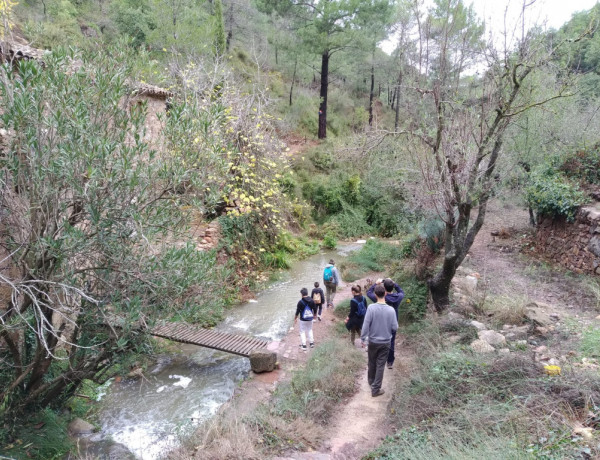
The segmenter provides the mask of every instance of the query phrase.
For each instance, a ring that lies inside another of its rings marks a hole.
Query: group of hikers
[[[350,333],[351,344],[355,345],[356,334],[361,338],[361,347],[367,348],[368,360],[368,372],[367,376],[373,398],[384,394],[382,387],[383,376],[386,363],[388,368],[392,370],[395,359],[395,339],[398,326],[398,308],[404,297],[404,293],[400,286],[389,278],[375,280],[374,284],[367,278],[367,289],[366,296],[374,302],[369,306],[360,285],[352,285],[351,290],[353,297],[350,302],[350,311],[345,321],[346,327]],[[333,259],[329,261],[323,272],[323,281],[326,290],[325,294],[318,281],[314,283],[314,288],[309,296],[307,287],[300,290],[301,298],[297,305],[294,320],[294,324],[300,319],[300,350],[307,351],[307,345],[314,349],[313,321],[321,321],[323,303],[328,308],[334,308],[333,303],[340,277]]]

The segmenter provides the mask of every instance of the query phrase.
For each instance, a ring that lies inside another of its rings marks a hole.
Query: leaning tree
[[[191,166],[183,167],[181,159],[152,150],[145,140],[145,104],[133,98],[127,81],[128,71],[122,64],[129,57],[120,51],[100,52],[96,50],[81,57],[59,52],[45,57],[45,67],[35,62],[21,62],[15,69],[10,62],[0,66],[0,233],[0,419],[11,420],[28,408],[56,405],[74,393],[85,378],[101,383],[137,353],[146,352],[151,343],[140,327],[159,318],[168,318],[199,306],[184,301],[195,290],[213,288],[215,254],[198,252],[188,241],[186,210],[194,196],[180,194],[181,187],[203,189]],[[222,124],[223,120],[205,120],[209,133]]]
[[[553,43],[536,29],[526,30],[524,16],[526,8],[524,3],[518,35],[505,34],[502,51],[496,50],[493,40],[486,44],[482,38],[484,29],[471,7],[466,8],[461,0],[436,0],[426,16],[417,11],[419,43],[410,63],[416,69],[414,81],[403,84],[405,91],[413,93],[408,108],[406,132],[418,145],[414,148],[421,170],[425,192],[424,199],[444,222],[443,261],[440,270],[427,280],[435,307],[439,312],[449,306],[449,288],[457,269],[464,260],[484,222],[488,203],[497,182],[497,165],[504,152],[504,143],[508,127],[523,114],[550,101],[570,94],[573,82],[568,71],[558,72],[552,60],[560,44]],[[552,84],[539,88],[533,75],[544,73],[552,75]]]

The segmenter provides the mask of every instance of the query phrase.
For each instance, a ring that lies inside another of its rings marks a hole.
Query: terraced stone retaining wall
[[[543,216],[539,218],[537,229],[537,249],[547,257],[574,272],[600,275],[600,202],[592,206],[582,207],[579,211],[574,222],[570,223],[563,218],[559,219]]]

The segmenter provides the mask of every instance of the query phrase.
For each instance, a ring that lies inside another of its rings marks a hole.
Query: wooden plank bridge
[[[152,335],[178,342],[196,345],[248,357],[252,350],[261,349],[268,347],[269,341],[260,338],[242,335],[226,333],[213,330],[205,329],[190,325],[181,323],[170,323],[157,326],[148,332]]]

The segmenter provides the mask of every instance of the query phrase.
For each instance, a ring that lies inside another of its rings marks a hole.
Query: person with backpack
[[[310,348],[314,348],[314,340],[312,327],[315,314],[316,314],[316,308],[312,298],[308,296],[308,292],[307,288],[302,288],[300,292],[301,294],[301,298],[297,305],[294,321],[294,326],[299,318],[300,318],[300,327],[299,325],[301,343],[299,348],[303,351],[307,351],[306,341],[307,335],[310,347]]]
[[[317,309],[317,317],[318,321],[321,321],[322,310],[323,304],[325,300],[325,295],[323,291],[320,287],[319,281],[314,283],[314,288],[311,293],[311,297]]]
[[[329,259],[329,264],[325,268],[323,274],[323,279],[326,289],[326,295],[327,307],[333,307],[333,302],[336,292],[337,287],[340,279],[339,274],[336,267],[333,259]]]
[[[397,319],[398,317],[398,308],[404,297],[404,293],[402,289],[399,285],[389,278],[384,279],[379,279],[367,290],[367,295],[371,300],[376,301],[376,297],[374,291],[376,285],[383,285],[386,293],[385,296],[385,302],[394,309]],[[390,347],[387,362],[387,368],[392,370],[395,359],[395,343],[396,331],[392,335]]]
[[[358,285],[352,285],[351,290],[354,297],[350,302],[350,311],[348,316],[345,321],[347,330],[351,332],[351,343],[355,346],[355,337],[356,333],[360,337],[364,319],[367,309],[367,299],[361,294],[362,288]]]
[[[381,283],[374,287],[373,292],[376,298],[376,302],[370,305],[365,316],[361,333],[361,343],[364,348],[368,343],[368,382],[371,387],[371,392],[373,398],[384,394],[382,387],[383,378],[385,366],[388,355],[393,334],[397,331],[398,327],[397,315],[393,308],[385,302],[386,290]]]

